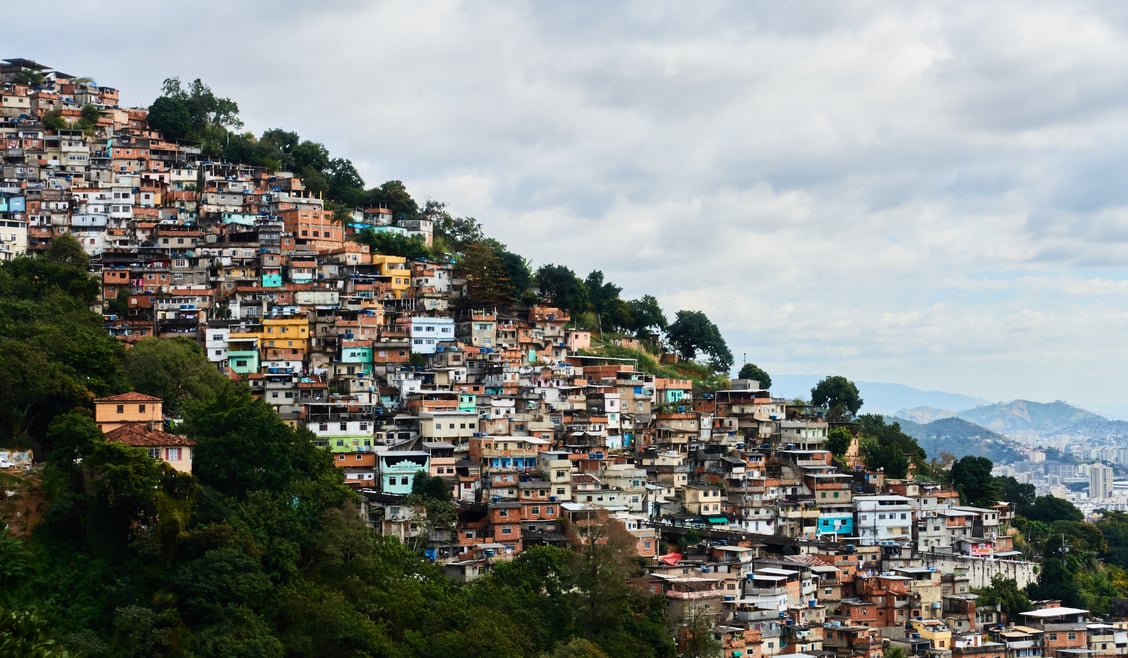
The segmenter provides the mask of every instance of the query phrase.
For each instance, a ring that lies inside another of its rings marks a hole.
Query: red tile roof
[[[143,447],[190,446],[195,446],[196,442],[186,437],[148,428],[144,423],[130,423],[106,433],[107,441],[117,442],[132,446]]]
[[[155,401],[159,402],[164,401],[160,398],[147,395],[132,391],[112,396],[95,399],[95,402],[114,402],[135,401],[140,402]]]

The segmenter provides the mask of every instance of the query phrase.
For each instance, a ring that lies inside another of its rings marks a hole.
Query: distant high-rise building
[[[1103,464],[1098,463],[1092,465],[1089,470],[1089,495],[1091,499],[1104,499],[1110,497],[1113,492],[1113,469]]]

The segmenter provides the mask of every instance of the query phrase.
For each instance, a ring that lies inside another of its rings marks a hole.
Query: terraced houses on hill
[[[118,93],[26,60],[0,61],[0,142],[4,147],[0,186],[0,259],[39,252],[61,233],[74,235],[92,257],[93,274],[101,279],[106,330],[127,344],[151,337],[192,337],[218,369],[248,385],[289,423],[309,429],[360,494],[361,511],[375,529],[412,543],[456,578],[470,580],[533,544],[569,542],[563,530],[595,522],[619,524],[650,564],[637,586],[665,596],[675,619],[707,618],[726,656],[810,655],[878,658],[893,643],[910,655],[995,657],[1065,655],[1074,648],[1098,657],[1128,654],[1128,634],[1123,625],[1091,622],[1085,612],[1046,605],[1006,625],[994,610],[978,610],[971,590],[999,572],[1024,584],[1034,577],[1033,567],[1011,551],[1012,506],[963,507],[954,491],[926,483],[884,480],[883,474],[835,466],[825,445],[829,425],[819,411],[775,397],[752,381],[734,381],[730,390],[699,393],[688,380],[663,378],[641,371],[633,360],[589,356],[592,334],[574,327],[567,312],[548,305],[503,309],[467,303],[466,283],[451,262],[416,261],[372,252],[349,237],[366,228],[432,240],[433,228],[425,218],[396,219],[388,208],[359,208],[343,223],[291,173],[207,160],[196,145],[171,143],[146,125],[146,110],[118,108]],[[444,479],[459,505],[457,519],[440,525],[406,497],[421,472]],[[98,109],[97,123],[85,130],[45,128],[41,118],[53,109],[73,124],[90,105]],[[13,83],[25,69],[43,74],[39,87]]]

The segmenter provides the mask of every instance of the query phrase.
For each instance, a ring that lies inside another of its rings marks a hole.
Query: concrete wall
[[[983,558],[962,556],[937,555],[935,556],[926,556],[926,562],[936,567],[938,571],[949,573],[959,569],[966,570],[970,587],[977,588],[989,586],[994,575],[999,574],[1016,581],[1019,588],[1025,587],[1029,583],[1037,580],[1036,568],[1038,564],[1034,562]]]

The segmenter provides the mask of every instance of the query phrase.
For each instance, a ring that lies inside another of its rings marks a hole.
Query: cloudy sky
[[[599,268],[631,298],[654,293],[671,317],[678,309],[702,309],[721,328],[739,365],[744,356],[773,373],[831,374],[969,394],[992,400],[1060,400],[1126,418],[1128,277],[1128,6],[1117,3],[655,2],[395,1],[258,2],[230,1],[165,4],[61,2],[51,30],[7,30],[3,57],[26,57],[122,90],[123,104],[149,105],[165,77],[202,78],[217,94],[237,100],[247,129],[289,128],[354,162],[369,185],[401,178],[417,199],[442,199],[455,214],[478,217],[486,231],[535,263],[564,263],[582,275]]]

